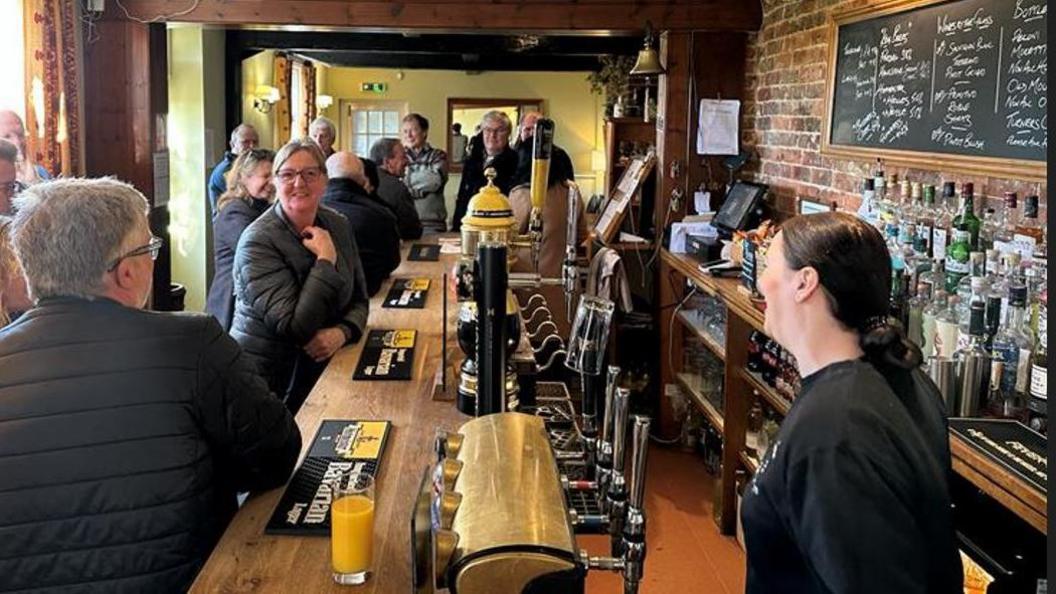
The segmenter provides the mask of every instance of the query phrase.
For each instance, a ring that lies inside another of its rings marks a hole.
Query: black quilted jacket
[[[272,488],[285,482],[299,453],[301,437],[292,417],[254,372],[236,344],[211,317],[198,314],[161,314],[127,308],[111,300],[49,299],[0,332],[0,591],[71,592],[179,592],[187,589],[236,509],[236,492]]]
[[[297,361],[303,351],[303,347],[320,329],[336,326],[343,327],[351,342],[357,342],[366,327],[369,303],[363,269],[349,224],[342,214],[320,205],[315,224],[329,231],[337,252],[336,264],[320,261],[306,248],[282,211],[281,202],[274,205],[243,232],[236,251],[234,273],[236,305],[231,332],[276,394],[286,394]]]

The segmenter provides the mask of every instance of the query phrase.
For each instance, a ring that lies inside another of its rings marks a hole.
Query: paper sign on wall
[[[715,155],[736,155],[739,151],[739,116],[740,100],[725,100],[703,99],[700,102],[697,141],[697,153]]]

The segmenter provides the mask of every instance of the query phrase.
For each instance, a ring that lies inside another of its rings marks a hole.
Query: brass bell
[[[639,51],[636,62],[629,74],[632,76],[647,76],[651,75],[662,74],[666,72],[660,62],[657,50],[652,47],[653,37],[650,24],[647,23],[643,48]]]

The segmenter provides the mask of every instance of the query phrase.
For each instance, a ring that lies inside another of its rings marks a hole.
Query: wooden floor
[[[720,535],[713,519],[711,501],[715,480],[706,473],[701,458],[673,447],[652,444],[649,452],[647,486],[647,537],[648,551],[644,579],[639,591],[643,594],[740,594],[744,592],[745,555],[734,538]],[[588,580],[588,594],[617,594],[622,592],[622,579],[619,574],[591,571]],[[608,538],[596,536],[578,538],[581,546],[598,555],[607,554]]]

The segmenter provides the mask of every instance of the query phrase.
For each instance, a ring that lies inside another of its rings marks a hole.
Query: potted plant
[[[607,55],[600,58],[601,66],[599,71],[591,73],[588,77],[592,93],[605,96],[606,117],[622,117],[622,107],[629,101],[630,87],[630,79],[629,72],[634,67],[635,56],[621,56]]]

